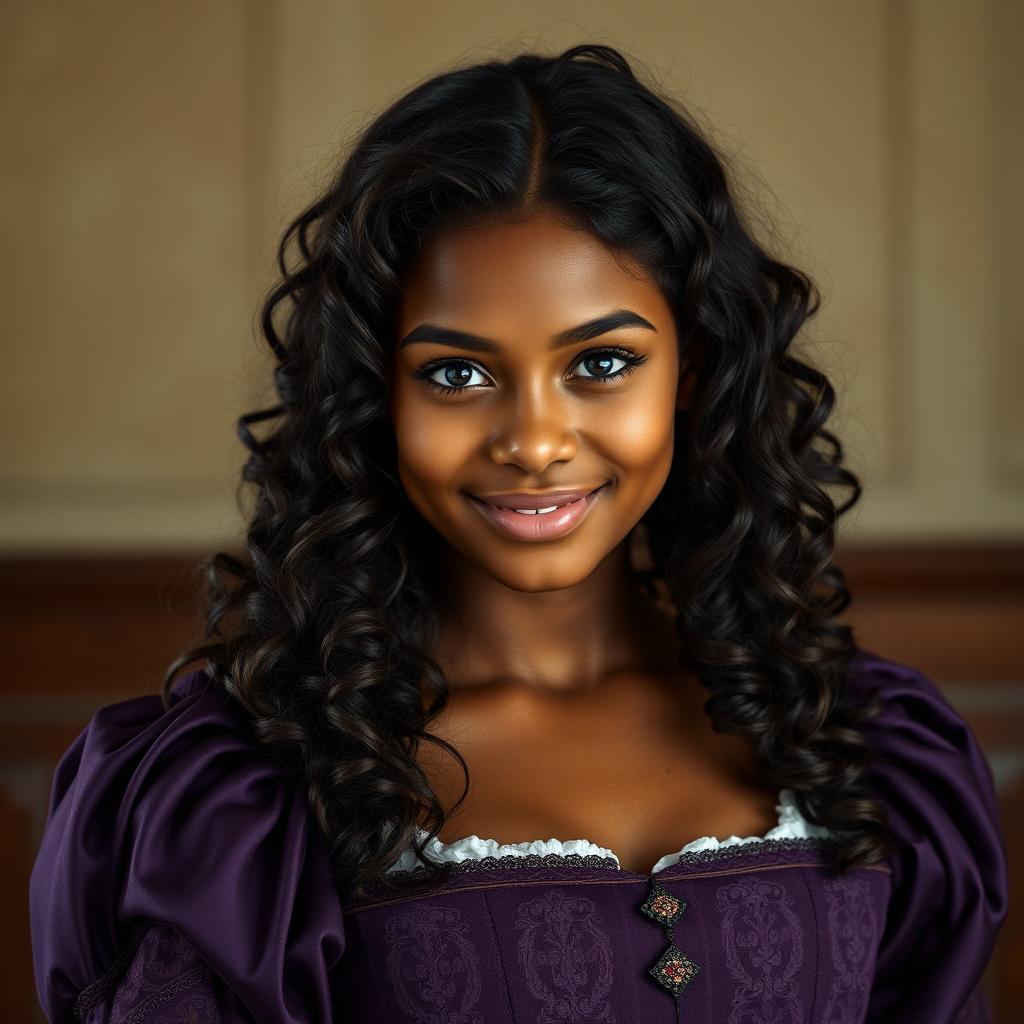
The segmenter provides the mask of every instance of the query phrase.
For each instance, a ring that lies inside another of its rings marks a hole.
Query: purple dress
[[[58,762],[48,817],[30,883],[31,932],[37,990],[49,1022],[257,1021],[263,1024],[485,1024],[536,1022],[795,1024],[963,1024],[990,1020],[979,982],[1007,910],[1007,866],[991,771],[971,731],[934,684],[917,671],[862,650],[853,663],[849,688],[879,687],[887,709],[866,727],[876,753],[870,779],[891,815],[899,846],[887,862],[838,876],[824,858],[833,834],[770,839],[691,851],[650,874],[627,871],[609,854],[480,857],[462,862],[444,887],[415,895],[382,892],[358,904],[341,906],[330,874],[325,841],[309,811],[305,793],[250,740],[237,710],[201,670],[177,680],[170,710],[153,694],[102,707]]]

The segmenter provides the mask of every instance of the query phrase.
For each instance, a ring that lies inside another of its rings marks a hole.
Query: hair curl
[[[608,46],[581,44],[554,57],[528,53],[441,73],[416,86],[366,126],[329,186],[289,225],[276,254],[281,277],[261,307],[261,329],[275,356],[276,405],[239,417],[238,433],[250,453],[239,486],[257,485],[243,554],[217,553],[203,561],[205,633],[166,671],[163,699],[182,668],[202,656],[213,679],[245,709],[256,740],[308,790],[309,804],[326,838],[341,893],[361,899],[414,841],[417,825],[436,837],[447,815],[413,755],[423,740],[441,745],[461,763],[468,791],[468,768],[456,749],[426,729],[450,695],[444,675],[432,656],[443,609],[429,529],[412,508],[398,479],[394,436],[387,409],[389,352],[398,284],[429,232],[486,219],[526,217],[543,205],[645,266],[670,303],[683,346],[692,346],[702,369],[691,408],[677,415],[677,452],[665,488],[641,520],[652,559],[644,585],[667,592],[676,613],[682,663],[711,693],[704,707],[717,731],[747,736],[766,784],[792,788],[804,817],[847,834],[833,855],[840,871],[877,862],[891,849],[888,818],[865,784],[870,750],[859,725],[878,709],[845,705],[843,680],[856,643],[837,617],[851,601],[842,572],[833,562],[837,518],[861,496],[858,478],[842,466],[842,445],[824,426],[836,399],[828,378],[790,351],[794,337],[821,302],[807,275],[773,258],[755,240],[718,154],[687,113],[639,81],[624,56]],[[853,491],[839,506],[824,489],[830,485]],[[251,429],[265,420],[278,421],[263,441]],[[430,868],[427,884],[449,877],[446,864]]]

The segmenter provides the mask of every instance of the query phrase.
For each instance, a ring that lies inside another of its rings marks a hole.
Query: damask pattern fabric
[[[486,878],[466,871],[452,888],[421,900],[386,899],[347,914],[347,926],[362,947],[388,950],[388,966],[373,1008],[385,1019],[417,1021],[676,1021],[675,999],[648,975],[666,949],[663,930],[640,910],[655,884],[687,907],[673,928],[673,944],[701,969],[679,994],[679,1019],[697,1021],[864,1021],[891,874],[877,867],[832,880],[823,865],[824,842],[809,841],[726,848],[714,856],[669,868],[653,879],[636,873],[547,866],[525,870],[512,860]]]
[[[194,948],[167,926],[140,922],[132,931],[121,954],[104,976],[85,989],[76,1000],[75,1016],[89,1024],[117,1021],[121,1024],[138,1024],[149,1021],[187,1021],[191,1024],[216,1024],[220,1019],[213,976]]]
[[[990,771],[970,731],[930,681],[914,670],[861,651],[851,677],[850,698],[878,686],[888,706],[869,728],[876,759],[870,778],[892,817],[899,845],[887,862],[839,875],[827,866],[828,847],[840,837],[816,834],[687,850],[649,874],[623,870],[613,856],[579,850],[469,858],[437,889],[410,895],[381,886],[363,903],[341,906],[330,877],[325,845],[300,790],[259,752],[240,713],[201,671],[177,681],[170,709],[153,695],[100,709],[57,765],[45,834],[31,877],[30,906],[37,989],[48,1020],[112,1024],[165,1021],[371,1024],[493,1024],[497,1022],[646,1022],[982,1024],[990,1015],[978,983],[1006,912],[1006,863]]]

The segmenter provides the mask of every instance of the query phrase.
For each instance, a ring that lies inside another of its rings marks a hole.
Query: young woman
[[[838,617],[851,599],[832,557],[838,518],[860,495],[827,422],[834,389],[794,348],[797,333],[819,305],[814,285],[755,241],[716,152],[681,109],[640,82],[617,51],[592,45],[450,71],[415,87],[367,128],[332,184],[289,228],[279,250],[282,279],[262,309],[280,404],[240,419],[255,497],[244,554],[210,558],[207,640],[174,663],[162,693],[101,708],[59,763],[30,896],[38,994],[50,1021],[415,1022],[968,1022],[986,1013],[979,981],[1006,911],[1006,864],[990,770],[969,728],[922,673],[860,648]]]

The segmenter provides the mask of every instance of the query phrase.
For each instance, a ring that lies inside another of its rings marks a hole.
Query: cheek
[[[623,469],[625,483],[633,482],[638,490],[659,489],[667,477],[672,461],[674,433],[674,417],[671,405],[654,400],[621,409],[616,415],[608,418],[604,434],[604,444],[610,458]]]
[[[473,432],[464,424],[460,426],[450,412],[427,403],[405,402],[396,406],[394,424],[397,454],[402,482],[413,501],[420,506],[434,506],[447,497],[460,479],[459,471],[466,463],[473,449]]]

